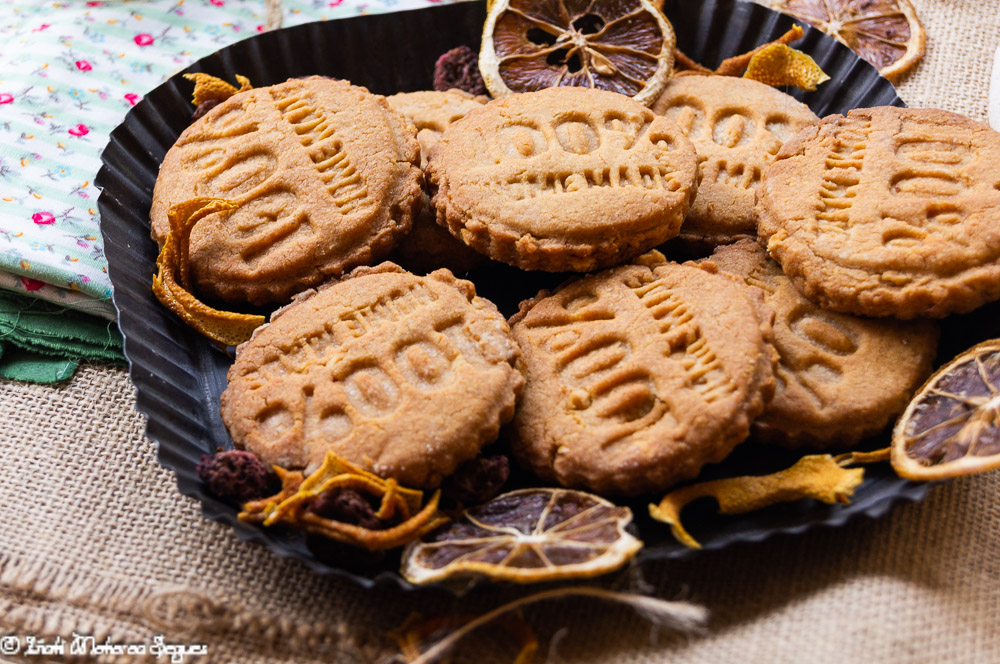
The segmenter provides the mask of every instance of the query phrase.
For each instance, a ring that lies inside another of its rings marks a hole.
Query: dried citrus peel
[[[373,551],[401,546],[433,530],[450,520],[438,511],[440,490],[421,508],[423,492],[402,487],[393,479],[383,479],[350,463],[330,451],[319,469],[303,481],[302,473],[289,471],[275,467],[282,481],[282,490],[275,496],[244,504],[239,517],[243,522],[260,523],[266,526],[285,525],[328,537]],[[308,510],[309,505],[327,491],[341,488],[351,489],[378,499],[381,503],[375,517],[382,519],[399,518],[400,523],[390,528],[375,530],[326,518]]]
[[[743,77],[773,86],[793,85],[807,91],[814,91],[819,84],[830,80],[830,78],[811,57],[784,44],[773,44],[754,54],[749,63]]]
[[[192,99],[192,103],[197,106],[208,101],[214,101],[221,102],[240,92],[253,89],[248,78],[237,74],[236,79],[241,86],[239,89],[220,78],[203,73],[190,73],[183,77],[195,83]]]
[[[177,315],[188,325],[212,340],[225,345],[237,345],[249,339],[255,329],[267,321],[264,316],[221,311],[212,308],[198,300],[191,292],[189,245],[191,231],[198,222],[211,214],[228,212],[237,209],[237,204],[226,200],[200,197],[174,205],[168,211],[169,231],[157,259],[157,273],[153,278],[152,290],[160,302]]]
[[[863,481],[864,469],[846,469],[830,455],[809,455],[802,458],[789,468],[766,476],[746,476],[705,482],[685,487],[667,494],[659,504],[650,504],[649,511],[652,518],[668,524],[677,540],[691,548],[702,547],[681,525],[680,514],[685,506],[698,498],[711,497],[716,498],[721,514],[740,514],[776,504],[806,498],[813,498],[829,504],[848,503],[855,489]]]
[[[436,637],[463,627],[477,619],[477,615],[457,614],[428,619],[424,619],[418,612],[410,615],[401,627],[388,633],[396,642],[406,662],[411,663],[420,659],[428,645],[436,641]],[[539,643],[530,627],[520,615],[502,615],[495,618],[491,623],[500,626],[516,640],[520,649],[512,664],[530,664],[539,647]]]
[[[777,39],[761,45],[746,53],[725,59],[714,71],[695,61],[678,49],[675,49],[675,62],[679,73],[694,73],[708,75],[735,76],[742,76],[746,70],[753,56],[765,49],[776,44],[789,44],[800,39],[804,36],[804,30],[797,25]]]
[[[714,73],[717,75],[732,76],[740,76],[744,74],[753,58],[759,53],[764,50],[780,44],[786,46],[801,39],[804,35],[804,31],[801,26],[797,25],[774,41],[764,44],[747,53],[729,58],[723,61]]]

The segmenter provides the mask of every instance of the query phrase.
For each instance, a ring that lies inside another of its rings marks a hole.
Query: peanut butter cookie
[[[775,88],[752,80],[723,76],[688,75],[673,78],[652,107],[655,112],[674,119],[693,143],[698,153],[700,180],[697,196],[678,236],[696,247],[724,244],[743,238],[756,238],[755,193],[763,173],[785,142],[801,130],[818,122],[819,118],[805,105]]]
[[[295,293],[360,264],[367,264],[386,255],[398,237],[407,231],[420,204],[422,174],[417,166],[419,154],[413,128],[380,97],[346,82],[314,77],[241,92],[219,105],[184,131],[164,159],[155,188],[151,213],[153,236],[162,244],[169,230],[167,212],[170,206],[196,197],[222,198],[238,203],[238,210],[210,215],[196,225],[191,236],[191,263],[195,289],[202,295],[230,302],[285,302]]]
[[[515,400],[524,382],[516,365],[519,353],[508,326],[493,304],[476,296],[474,286],[443,269],[421,278],[387,262],[376,268],[359,267],[349,277],[296,297],[293,303],[275,313],[268,325],[258,328],[251,340],[240,346],[221,399],[221,415],[235,443],[269,463],[313,472],[329,450],[384,477],[396,478],[402,485],[420,488],[435,487],[461,463],[476,456],[483,444],[494,440],[501,425],[513,416]]]
[[[773,394],[775,352],[771,344],[773,313],[763,305],[763,295],[732,277],[666,261],[659,252],[650,252],[631,264],[581,278],[555,291],[525,302],[511,321],[513,334],[521,348],[526,376],[525,392],[514,421],[513,453],[541,477],[571,487],[585,487],[603,494],[638,494],[663,490],[677,482],[695,477],[704,463],[719,461],[750,433],[750,424]]]
[[[846,116],[831,116],[787,142],[765,173],[757,200],[760,239],[800,291],[826,308],[861,315],[904,318],[937,317],[968,311],[1000,297],[1000,134],[985,125],[944,110],[882,107],[853,110]]]
[[[400,240],[390,258],[409,270],[428,272],[444,266],[457,275],[471,270],[485,261],[483,255],[469,248],[436,223],[436,215],[429,197],[424,195],[421,211],[414,220],[412,230]],[[455,89],[447,91],[422,91],[396,94],[386,98],[389,105],[416,127],[421,156],[421,168],[426,168],[428,153],[438,142],[443,131],[452,123],[460,119],[471,110],[481,107],[490,98],[483,96],[474,96],[462,90]]]
[[[861,318],[824,310],[800,294],[758,243],[747,240],[716,249],[709,262],[723,271],[733,274],[765,292],[765,303],[775,311],[774,343],[780,357],[776,371],[777,385],[774,397],[753,425],[753,437],[791,447],[848,447],[884,429],[904,408],[912,395],[931,372],[939,334],[936,322]]]
[[[529,270],[586,271],[619,263],[675,236],[696,194],[697,165],[694,148],[676,124],[623,95],[585,88],[560,87],[506,97],[490,103],[450,125],[429,157],[428,172],[439,222],[469,246],[497,260]]]

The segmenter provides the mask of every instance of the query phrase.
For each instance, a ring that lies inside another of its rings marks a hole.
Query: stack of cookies
[[[274,464],[313,471],[328,451],[412,487],[432,488],[500,436],[519,461],[542,480],[616,496],[659,492],[696,475],[746,439],[813,448],[847,447],[885,428],[931,371],[939,335],[935,319],[1000,298],[1000,135],[973,121],[941,111],[877,108],[819,120],[806,106],[762,83],[725,77],[678,75],[650,108],[615,93],[565,86],[491,100],[455,91],[398,94],[387,100],[346,82],[311,77],[235,95],[188,128],[166,158],[155,193],[152,230],[162,240],[168,206],[201,195],[235,200],[238,210],[210,216],[191,238],[194,287],[208,297],[231,303],[287,303],[238,350],[222,400],[222,415],[236,444]],[[497,261],[525,271],[585,273],[525,301],[509,321],[467,281],[454,277]],[[670,262],[664,254],[697,260]]]

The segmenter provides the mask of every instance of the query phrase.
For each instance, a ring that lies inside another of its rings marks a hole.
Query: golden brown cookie
[[[756,220],[754,212],[755,193],[763,173],[785,142],[801,130],[818,122],[819,118],[805,105],[775,88],[752,80],[725,76],[688,76],[674,77],[652,107],[655,112],[674,119],[694,144],[698,154],[700,179],[698,194],[678,236],[696,246],[717,245],[756,236]]]
[[[622,262],[676,235],[696,192],[696,157],[693,146],[672,121],[619,94],[583,88],[560,87],[506,97],[473,111],[447,129],[430,155],[428,168],[438,220],[465,243],[495,259],[525,269],[555,271],[585,271]]]
[[[428,196],[424,196],[421,211],[414,220],[412,230],[400,240],[390,259],[408,269],[423,273],[445,266],[457,275],[469,271],[486,261],[483,256],[465,245],[436,223],[435,212]],[[455,89],[447,91],[422,91],[396,94],[386,98],[389,105],[415,126],[421,154],[421,167],[425,169],[429,152],[438,142],[443,131],[452,123],[462,118],[469,111],[480,107],[490,99],[484,96],[474,96],[462,90]]]
[[[221,399],[221,415],[236,445],[256,454],[267,463],[313,472],[329,450],[384,477],[394,477],[403,485],[421,488],[436,486],[461,463],[476,456],[483,444],[494,440],[501,424],[510,419],[524,379],[515,365],[520,355],[506,322],[491,302],[475,296],[474,286],[443,269],[421,278],[387,262],[376,268],[359,267],[347,278],[299,296],[291,304],[275,313],[268,325],[258,328],[251,340],[240,346]]]
[[[765,303],[775,311],[774,343],[779,355],[775,396],[752,426],[754,438],[793,447],[848,447],[882,430],[897,416],[932,369],[939,333],[935,322],[861,318],[822,309],[799,293],[761,246],[754,241],[746,240],[716,249],[709,262],[765,292]]]
[[[763,305],[763,295],[727,275],[715,274],[692,265],[667,262],[659,252],[649,252],[633,264],[590,275],[524,303],[511,321],[513,334],[521,348],[526,377],[525,391],[514,421],[514,454],[540,477],[571,487],[584,487],[605,494],[638,494],[663,490],[677,482],[695,477],[704,463],[719,461],[749,434],[751,421],[760,414],[774,390],[773,364],[777,357],[770,342],[773,313]]]
[[[385,98],[391,108],[405,117],[417,130],[417,138],[421,152],[421,168],[427,165],[427,156],[432,148],[436,145],[446,128],[463,117],[470,111],[480,107],[489,101],[488,97],[482,95],[476,96],[459,89],[445,91],[420,91],[396,94]]]
[[[882,107],[852,110],[847,116],[831,116],[787,142],[764,175],[757,202],[759,237],[800,291],[826,308],[853,314],[902,318],[941,317],[973,309],[1000,296],[1000,134],[985,125],[943,110]]]
[[[314,77],[236,94],[185,130],[163,160],[154,193],[151,217],[154,237],[162,244],[169,230],[166,213],[170,206],[196,197],[215,197],[237,202],[238,210],[210,215],[198,223],[191,234],[191,262],[195,288],[200,294],[226,301],[260,303],[286,301],[294,294],[353,267],[380,259],[409,228],[420,203],[421,181],[414,130],[378,96],[346,82]]]

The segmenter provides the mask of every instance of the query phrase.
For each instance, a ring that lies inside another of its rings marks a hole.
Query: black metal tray
[[[158,444],[159,463],[175,472],[179,492],[199,499],[206,517],[230,525],[241,539],[262,543],[278,555],[300,559],[318,573],[345,576],[368,588],[380,582],[410,587],[397,573],[398,553],[370,570],[350,569],[310,548],[302,534],[247,525],[236,520],[237,509],[207,493],[194,471],[202,454],[233,446],[219,415],[219,399],[232,358],[192,331],[158,303],[150,291],[157,249],[148,229],[151,198],[161,159],[191,118],[190,85],[179,73],[146,95],[112,133],[95,183],[103,190],[98,202],[114,297],[139,410],[148,417],[147,435]],[[463,43],[477,49],[486,6],[471,2],[411,11],[307,24],[254,36],[199,60],[184,72],[207,72],[232,81],[236,72],[248,76],[255,86],[278,83],[290,77],[319,74],[344,78],[382,94],[430,88],[436,56]],[[685,519],[706,550],[720,549],[735,542],[763,540],[777,533],[800,533],[816,526],[838,526],[857,516],[879,517],[897,502],[921,500],[928,487],[899,479],[885,463],[870,467],[850,506],[830,506],[807,500],[737,517],[717,517],[708,506],[692,505]],[[794,25],[792,20],[758,5],[734,0],[665,0],[665,11],[676,29],[680,49],[709,67],[779,36]],[[832,79],[814,93],[793,92],[820,116],[860,107],[901,104],[892,85],[851,51],[811,28],[796,47],[812,55]],[[494,300],[506,315],[515,311],[518,301],[553,283],[553,276],[492,269],[469,275],[481,294]],[[706,468],[705,476],[724,476],[773,471],[790,464],[797,455],[747,442],[722,464]],[[631,502],[639,534],[646,544],[638,560],[685,557],[697,553],[676,543],[665,526],[648,518],[648,499]],[[966,346],[960,332],[950,338],[946,330],[942,358]],[[886,445],[886,437],[868,442],[871,447]],[[514,484],[533,481],[519,473]]]

